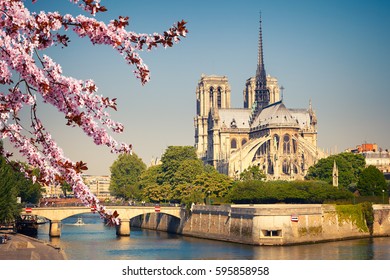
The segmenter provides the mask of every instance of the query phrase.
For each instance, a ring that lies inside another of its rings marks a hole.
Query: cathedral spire
[[[269,92],[267,88],[266,77],[266,73],[264,65],[263,53],[262,30],[262,19],[261,14],[260,12],[259,31],[258,54],[258,60],[256,74],[256,82],[255,95],[255,99],[257,102],[258,109],[264,108],[265,106],[269,105],[270,99]],[[255,111],[259,112],[259,110]]]
[[[338,178],[339,180],[338,168],[335,161],[334,160],[334,164],[332,173],[333,181],[333,185],[334,187],[338,187]]]
[[[263,53],[262,31],[262,20],[261,13],[260,11],[259,29],[259,33],[258,50],[258,59],[256,75],[258,79],[260,76],[265,76],[264,60]],[[262,78],[264,77],[261,77]]]

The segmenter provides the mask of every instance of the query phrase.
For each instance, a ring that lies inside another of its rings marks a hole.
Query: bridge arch
[[[79,214],[90,213],[91,211],[89,207],[76,207],[46,207],[32,208],[32,214],[45,217],[50,220],[50,224],[49,235],[52,237],[60,237],[61,233],[61,221],[66,218]],[[121,220],[121,224],[117,228],[117,235],[130,235],[130,219],[145,214],[152,213],[156,213],[157,208],[153,207],[143,206],[107,206],[105,211],[117,211]],[[158,213],[170,215],[175,217],[181,219],[182,211],[181,207],[158,207],[159,212]]]
[[[44,217],[50,221],[54,220],[56,221],[60,221],[64,219],[75,215],[87,213],[91,213],[91,211],[89,207],[41,207],[37,208],[32,208],[32,210],[31,214],[33,214]]]

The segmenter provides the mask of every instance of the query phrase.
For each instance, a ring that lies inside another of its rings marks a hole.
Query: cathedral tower
[[[209,127],[208,120],[211,112],[215,113],[220,109],[231,108],[231,92],[227,77],[226,76],[206,75],[202,74],[196,90],[196,116],[194,120],[195,132],[195,146],[197,150],[198,157],[206,157],[206,153],[208,149],[208,137]]]

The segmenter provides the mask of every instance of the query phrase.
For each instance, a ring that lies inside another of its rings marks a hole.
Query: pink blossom
[[[42,101],[53,106],[64,115],[70,126],[78,126],[98,145],[105,145],[114,153],[131,153],[132,146],[124,143],[119,143],[110,135],[110,131],[117,133],[123,132],[124,126],[111,119],[107,109],[116,109],[116,99],[109,99],[97,94],[98,88],[93,80],[83,81],[64,75],[60,65],[51,58],[41,52],[56,45],[66,46],[70,43],[67,35],[60,32],[71,29],[80,37],[86,37],[94,44],[110,45],[125,58],[126,63],[136,66],[134,72],[144,85],[150,78],[149,70],[140,56],[139,51],[152,49],[158,46],[169,47],[185,36],[187,32],[184,21],[179,22],[161,35],[156,33],[149,35],[126,31],[128,17],[120,17],[106,24],[93,18],[82,15],[75,17],[68,14],[62,15],[57,12],[49,12],[31,13],[24,5],[23,1],[0,0],[0,84],[9,86],[9,90],[5,93],[0,92],[0,139],[6,139],[23,155],[30,166],[39,169],[39,177],[33,176],[30,171],[21,166],[20,170],[37,182],[49,184],[60,184],[65,181],[71,185],[77,197],[85,204],[96,207],[98,213],[112,224],[117,224],[121,221],[115,213],[107,213],[104,207],[84,183],[81,177],[81,172],[87,169],[85,163],[72,161],[66,157],[37,116],[37,95],[41,95]],[[93,15],[107,10],[98,0],[90,1],[69,0]],[[29,107],[31,112],[30,127],[22,127],[19,112],[24,107]],[[8,158],[12,155],[5,150],[1,150],[2,155]],[[12,81],[13,76],[18,80]]]

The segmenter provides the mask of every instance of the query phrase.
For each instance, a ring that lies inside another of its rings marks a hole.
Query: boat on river
[[[37,215],[29,214],[22,214],[16,221],[16,231],[23,234],[30,235],[34,236],[37,235],[38,229],[38,224],[37,219],[38,221],[38,217]]]
[[[76,223],[73,224],[78,226],[82,225],[86,225],[85,224],[82,219],[83,218],[79,217],[76,222]]]
[[[37,224],[43,224],[47,223],[48,220],[44,217],[40,216],[37,216]]]

